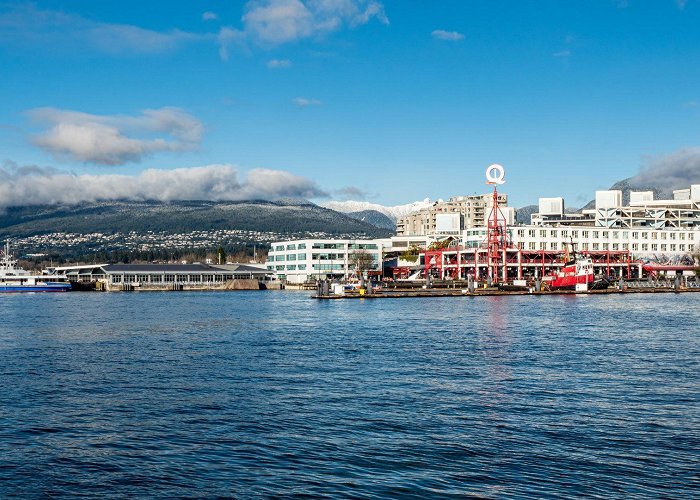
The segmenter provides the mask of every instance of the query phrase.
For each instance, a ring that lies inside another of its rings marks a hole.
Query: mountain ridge
[[[162,231],[174,233],[200,230],[235,229],[289,233],[306,233],[321,232],[333,234],[351,233],[365,234],[369,237],[383,237],[388,235],[388,230],[309,202],[282,200],[275,201],[257,200],[241,201],[145,201],[141,202],[129,201],[84,202],[72,205],[41,205],[5,208],[0,215],[0,237],[19,236],[63,231],[86,234],[98,232],[135,232]]]

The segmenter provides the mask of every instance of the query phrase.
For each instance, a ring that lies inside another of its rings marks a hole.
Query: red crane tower
[[[500,281],[506,282],[507,278],[507,271],[505,259],[505,251],[508,245],[506,219],[501,212],[499,208],[497,186],[504,183],[505,172],[503,167],[498,164],[492,164],[486,170],[487,184],[494,186],[493,193],[493,203],[491,215],[488,219],[487,224],[487,238],[486,242],[487,246],[488,274],[491,279],[492,284],[496,284]],[[499,272],[502,268],[502,275],[499,280]],[[502,217],[499,221],[499,213]]]

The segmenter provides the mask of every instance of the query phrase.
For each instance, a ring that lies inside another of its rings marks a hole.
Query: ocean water
[[[309,292],[260,292],[6,294],[0,300],[0,497],[250,497],[293,496],[344,498],[429,497],[543,498],[547,497],[654,498],[698,498],[700,486],[700,294],[663,295],[442,298],[321,301],[309,299]]]

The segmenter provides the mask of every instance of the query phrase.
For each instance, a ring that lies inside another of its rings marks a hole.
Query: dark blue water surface
[[[315,301],[308,292],[218,292],[214,293],[83,293],[0,296],[0,497],[12,496],[278,496],[296,495],[371,498],[410,496],[554,497],[561,496],[698,498],[700,484],[700,294],[662,295],[445,298]]]

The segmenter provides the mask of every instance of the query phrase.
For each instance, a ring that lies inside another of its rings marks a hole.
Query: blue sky
[[[505,165],[511,206],[536,203],[539,196],[564,196],[569,206],[579,206],[616,181],[683,155],[690,176],[697,174],[700,112],[700,1],[655,0],[599,1],[455,1],[304,0],[120,2],[66,1],[0,3],[0,147],[6,198],[42,201],[47,193],[31,191],[38,175],[68,186],[71,176],[88,186],[107,179],[106,194],[152,196],[163,185],[168,198],[207,196],[214,199],[303,195],[319,200],[365,199],[386,205],[485,191],[483,169],[495,162]]]

